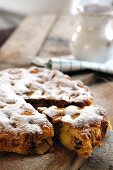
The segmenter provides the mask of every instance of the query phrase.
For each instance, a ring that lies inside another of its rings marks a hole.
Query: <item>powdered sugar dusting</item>
[[[46,125],[49,129],[50,126],[52,129],[52,125],[49,122],[44,114],[41,114],[33,108],[30,104],[24,103],[16,103],[14,104],[6,105],[4,108],[0,109],[0,124],[2,124],[3,129],[13,132],[13,131],[19,133],[17,132],[22,132],[26,133],[31,132],[37,132],[39,134],[43,134],[43,131],[41,127],[42,126]],[[14,123],[14,128],[13,126]]]
[[[91,124],[100,124],[103,119],[103,114],[105,117],[105,113],[101,107],[97,106],[87,106],[82,109],[77,109],[77,107],[75,107],[75,113],[74,112],[73,110],[73,113],[71,111],[69,112],[65,112],[67,113],[64,117],[63,116],[61,120],[65,122],[70,122],[72,125],[77,126],[90,127]],[[72,114],[79,114],[79,116],[74,119],[71,118],[71,115],[74,115]],[[74,106],[73,109],[74,110]],[[69,111],[69,107],[68,110]],[[99,112],[100,110],[100,114]]]
[[[44,127],[42,126],[46,126],[49,128],[47,129],[52,128],[52,126],[50,122],[49,122],[44,114],[41,114],[30,105],[31,104],[26,103],[26,102],[22,96],[17,95],[12,87],[11,81],[12,76],[7,73],[7,71],[2,71],[2,74],[0,71],[0,132],[4,131],[9,132],[15,133],[22,132],[26,133],[33,132],[31,133],[37,132],[38,134],[42,134],[44,133],[42,128]],[[10,72],[13,74],[14,74],[14,72]]]
[[[87,88],[85,88],[85,87],[81,81],[72,81],[69,76],[66,75],[58,71],[54,70],[50,70],[42,68],[34,67],[29,68],[31,69],[20,69],[22,68],[16,69],[9,69],[2,71],[1,70],[1,75],[0,80],[4,79],[4,77],[7,77],[7,80],[5,80],[16,94],[22,96],[26,99],[39,99],[43,97],[44,99],[48,99],[63,100],[69,103],[83,103],[88,100],[91,99],[92,101],[92,96]]]
[[[90,127],[92,123],[94,125],[99,125],[106,115],[106,113],[102,107],[96,106],[86,106],[82,108],[76,107],[78,106],[71,106],[73,105],[69,106],[65,108],[57,108],[56,106],[52,106],[49,108],[40,108],[42,109],[42,113],[46,113],[45,114],[53,119],[54,122],[57,116],[57,120],[59,116],[61,121],[61,122],[65,122],[70,124],[75,127]]]

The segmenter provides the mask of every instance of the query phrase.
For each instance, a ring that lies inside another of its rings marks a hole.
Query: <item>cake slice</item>
[[[65,108],[59,108],[55,106],[53,106],[49,108],[43,108],[45,107],[38,108],[38,111],[42,113],[47,115],[49,119],[52,123],[54,125],[55,133],[55,134],[60,142],[66,147],[71,150],[75,151],[80,157],[86,158],[92,154],[94,147],[101,145],[102,142],[105,137],[108,126],[108,120],[107,115],[103,108],[102,108],[98,106],[86,106],[82,108],[74,106],[73,107],[72,105]]]
[[[18,98],[16,95],[16,99],[10,97],[6,99],[2,96],[6,97],[8,95],[1,94],[0,99],[0,151],[13,152],[24,154],[33,153],[42,154],[46,152],[51,148],[52,144],[52,138],[54,134],[53,126],[52,125],[48,120],[46,116],[47,115],[41,114],[36,110],[29,104],[25,102],[22,98]]]

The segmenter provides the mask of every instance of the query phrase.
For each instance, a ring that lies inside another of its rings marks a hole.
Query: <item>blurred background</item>
[[[55,12],[60,14],[61,13],[66,13],[74,15],[76,14],[76,6],[81,5],[85,5],[89,3],[95,3],[108,4],[112,5],[113,1],[111,0],[0,0],[0,29],[2,29],[16,26],[21,20],[25,15],[28,15],[36,13],[44,13],[42,12],[50,13]]]

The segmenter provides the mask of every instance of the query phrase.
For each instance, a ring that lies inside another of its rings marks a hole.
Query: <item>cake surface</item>
[[[58,71],[35,67],[31,67],[30,69],[10,69],[4,70],[0,72],[1,77],[3,78],[4,76],[7,77],[7,80],[13,90],[16,94],[21,96],[29,102],[35,104],[35,102],[37,106],[47,106],[55,105],[59,107],[63,107],[67,106],[71,104],[81,106],[90,105],[92,102],[92,95],[87,87],[79,80],[74,81],[68,76]]]
[[[54,125],[55,133],[60,142],[69,149],[74,151],[80,156],[84,158],[86,158],[91,155],[95,146],[100,146],[102,142],[105,137],[106,132],[108,127],[108,121],[107,114],[104,110],[104,109],[98,106],[92,106],[86,106],[82,108],[74,106],[69,106],[65,108],[59,108],[55,106],[51,106],[50,108],[38,108],[38,111],[42,113],[47,115],[53,124]]]
[[[42,154],[46,152],[51,148],[52,144],[52,138],[55,130],[55,135],[60,142],[69,149],[75,151],[80,156],[84,158],[90,156],[92,152],[94,147],[100,145],[105,136],[108,125],[108,120],[106,112],[102,108],[98,106],[93,106],[93,98],[91,93],[88,87],[84,85],[81,81],[77,80],[73,80],[68,76],[58,71],[45,69],[45,68],[32,67],[28,69],[20,68],[7,69],[0,72],[0,151],[15,152],[24,154],[33,153]]]

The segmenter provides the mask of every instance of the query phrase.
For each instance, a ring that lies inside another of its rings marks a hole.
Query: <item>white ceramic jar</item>
[[[111,21],[112,19],[112,14],[113,10],[112,7],[108,6],[102,6],[94,4],[90,4],[92,5],[88,5],[83,8],[79,8],[78,19],[78,23],[75,31],[72,37],[71,46],[71,50],[75,57],[79,60],[84,60],[100,62],[104,62],[113,56],[113,25]]]

